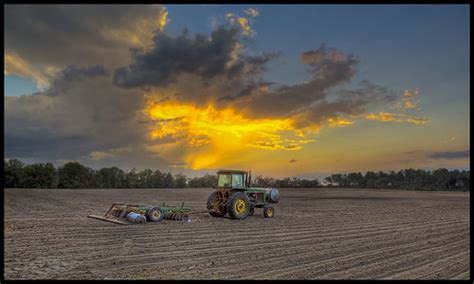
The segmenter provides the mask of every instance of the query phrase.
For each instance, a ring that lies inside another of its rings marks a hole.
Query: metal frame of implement
[[[164,215],[162,219],[173,220],[182,220],[186,221],[189,220],[189,214],[203,213],[205,212],[197,212],[189,213],[191,210],[191,208],[184,207],[184,201],[181,205],[181,207],[171,206],[166,206],[164,201],[161,206],[140,204],[113,203],[111,207],[107,211],[103,216],[95,215],[88,215],[87,217],[100,220],[117,224],[125,225],[134,224],[127,220],[127,215],[131,212],[137,213],[143,215],[147,214],[148,210],[152,208],[159,207]]]

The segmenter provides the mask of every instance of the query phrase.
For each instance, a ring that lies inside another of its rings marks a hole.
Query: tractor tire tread
[[[232,219],[238,219],[242,220],[246,218],[248,216],[249,210],[244,214],[239,216],[234,210],[234,204],[233,206],[234,201],[240,198],[244,199],[246,202],[249,209],[250,209],[250,201],[248,197],[245,193],[239,191],[235,191],[229,198],[227,202],[227,211],[229,215]]]
[[[212,210],[213,208],[213,203],[217,196],[218,192],[216,191],[214,191],[209,197],[207,201],[207,210]],[[214,217],[221,217],[225,216],[227,212],[226,211],[224,206],[224,210],[221,212],[209,212],[210,215]]]

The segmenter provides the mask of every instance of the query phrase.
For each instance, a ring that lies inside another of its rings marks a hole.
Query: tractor
[[[218,217],[223,217],[227,214],[231,219],[243,219],[254,214],[255,208],[263,208],[263,216],[266,218],[274,218],[275,210],[271,203],[278,203],[279,197],[279,191],[275,188],[269,188],[271,189],[251,187],[251,172],[236,170],[221,170],[217,172],[218,177],[216,190],[210,195],[207,201],[207,209],[211,216]]]

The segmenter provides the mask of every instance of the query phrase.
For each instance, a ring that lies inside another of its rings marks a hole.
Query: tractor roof
[[[218,174],[222,174],[231,173],[243,174],[247,173],[247,171],[239,170],[220,170],[216,173]]]

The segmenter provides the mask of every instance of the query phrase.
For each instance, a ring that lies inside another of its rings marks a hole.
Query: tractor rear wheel
[[[248,197],[245,193],[241,192],[234,192],[229,198],[227,204],[227,210],[229,214],[229,216],[233,219],[244,219],[248,216],[250,208],[250,201]]]
[[[157,222],[162,220],[164,217],[164,213],[162,209],[160,207],[156,206],[157,207],[153,207],[147,210],[146,215],[147,220],[149,220],[153,222]]]
[[[214,191],[209,197],[207,201],[207,210],[209,210],[210,215],[214,217],[222,217],[226,215],[226,210],[225,206],[221,206],[218,204],[222,202],[221,201],[219,195],[217,191]]]
[[[264,218],[273,218],[274,216],[274,209],[272,205],[265,205],[263,209]]]

